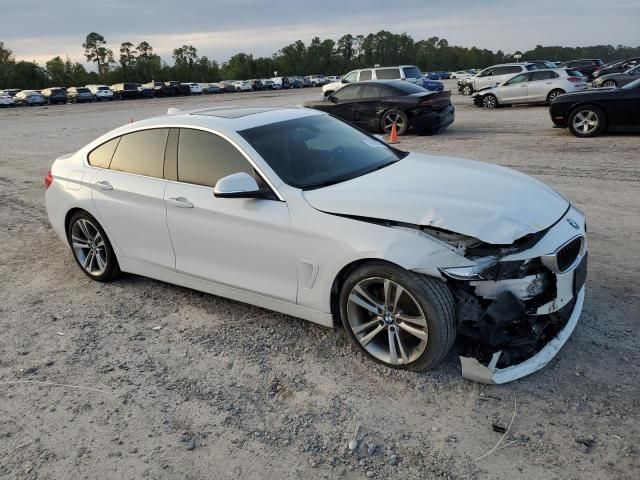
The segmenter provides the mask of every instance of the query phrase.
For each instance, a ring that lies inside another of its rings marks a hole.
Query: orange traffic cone
[[[398,143],[398,139],[396,123],[394,122],[392,125],[391,130],[388,141],[388,144],[394,144]]]

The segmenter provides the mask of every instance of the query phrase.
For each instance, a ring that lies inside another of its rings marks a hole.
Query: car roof
[[[326,113],[313,109],[294,107],[278,107],[266,106],[262,107],[234,106],[212,107],[186,111],[171,111],[165,115],[127,124],[111,132],[111,136],[120,135],[143,128],[182,127],[197,127],[214,130],[223,134],[232,135],[239,131],[273,123],[316,115],[326,115]]]

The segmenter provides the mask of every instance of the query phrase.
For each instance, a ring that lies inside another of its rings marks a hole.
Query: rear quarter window
[[[405,76],[405,78],[419,78],[423,75],[419,68],[415,67],[403,67],[403,71]]]
[[[119,136],[97,147],[89,153],[87,158],[90,165],[95,167],[104,168],[109,168],[112,158],[120,140]]]

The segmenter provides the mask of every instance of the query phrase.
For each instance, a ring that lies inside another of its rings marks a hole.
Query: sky
[[[307,43],[314,37],[337,39],[345,33],[366,34],[384,29],[396,33],[407,33],[417,40],[435,36],[448,39],[449,44],[510,52],[534,48],[537,44],[546,45],[581,46],[600,44],[640,46],[640,0],[438,0],[306,0],[271,2],[251,0],[57,0],[0,0],[0,39],[19,59],[36,61],[42,64],[56,55],[85,63],[81,45],[89,32],[96,31],[104,36],[117,58],[120,42],[129,41],[136,44],[145,39],[163,59],[170,62],[173,48],[186,44],[193,44],[200,54],[221,62],[238,52],[251,53],[255,56],[269,56],[282,47],[299,39]]]

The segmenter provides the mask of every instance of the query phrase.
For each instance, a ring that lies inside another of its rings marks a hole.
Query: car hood
[[[509,244],[524,236],[547,228],[555,223],[567,210],[569,203],[560,195],[542,183],[522,173],[503,167],[476,161],[412,153],[400,161],[377,171],[342,183],[318,189],[304,191],[305,200],[314,208],[329,213],[393,221],[417,225],[434,227],[474,237],[487,243],[500,245]]]

